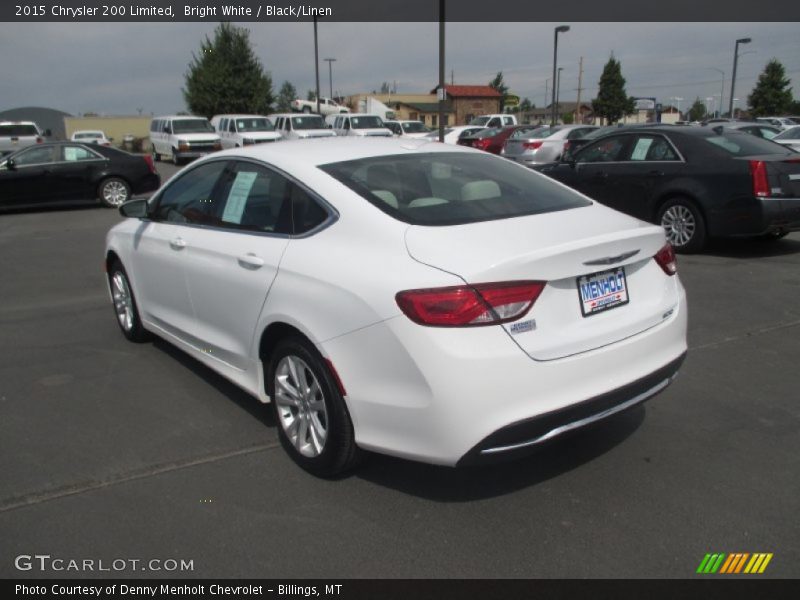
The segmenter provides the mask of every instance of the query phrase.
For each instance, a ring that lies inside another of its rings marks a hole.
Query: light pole
[[[333,93],[332,80],[332,62],[336,62],[336,58],[324,58],[325,61],[328,62],[329,66],[329,74],[330,98],[332,101],[334,97]]]
[[[670,97],[669,99],[676,102],[677,104],[676,108],[678,109],[679,115],[682,119],[682,116],[680,108],[680,103],[685,99],[682,97]]]
[[[722,117],[723,101],[725,74],[723,70],[717,68],[711,67],[710,70],[714,70],[720,73],[722,77],[719,98],[720,98],[719,103],[719,112],[718,117]]]
[[[733,110],[734,112],[732,113],[731,114],[731,118],[735,118],[735,111],[738,109],[735,107],[735,103],[737,103],[739,102],[739,98],[734,98],[733,101],[734,106]]]
[[[733,100],[735,92],[735,83],[737,70],[738,56],[738,48],[739,44],[747,44],[751,42],[751,38],[741,38],[736,40],[735,45],[733,68],[731,82],[731,87],[729,109],[729,113],[731,114],[731,118],[733,118]]]
[[[554,46],[553,69],[553,75],[552,79],[554,84],[552,94],[551,126],[555,126],[556,120],[556,88],[555,84],[557,75],[557,61],[558,39],[558,34],[567,32],[570,30],[570,26],[566,25],[562,25],[554,28]]]
[[[559,108],[560,98],[560,81],[561,71],[565,69],[562,67],[558,67],[557,71],[556,86],[556,94],[555,98],[556,110],[558,113],[560,106]],[[559,116],[561,115],[556,115]]]
[[[545,84],[545,94],[544,105],[546,108],[546,102],[549,95],[549,86],[550,78],[547,78]]]
[[[315,67],[316,95],[316,113],[320,115],[320,91],[319,80],[318,47],[317,18],[316,14],[313,18],[314,38]]]

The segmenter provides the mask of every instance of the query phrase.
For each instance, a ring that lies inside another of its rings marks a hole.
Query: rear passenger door
[[[262,165],[247,161],[238,161],[227,167],[215,198],[211,218],[205,227],[187,234],[187,245],[183,263],[192,304],[196,319],[194,331],[205,353],[238,370],[250,369],[249,353],[259,315],[288,243],[292,229],[291,198],[295,184],[281,174]]]

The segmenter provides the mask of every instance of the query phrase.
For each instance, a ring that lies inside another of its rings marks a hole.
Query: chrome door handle
[[[185,248],[187,244],[183,238],[180,237],[172,239],[169,243],[174,250],[181,250]]]
[[[248,254],[237,257],[237,259],[240,265],[247,268],[252,268],[256,269],[261,267],[265,264],[263,259],[249,252]]]

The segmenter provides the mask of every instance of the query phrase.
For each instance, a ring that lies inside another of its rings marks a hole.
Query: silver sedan
[[[570,139],[581,138],[598,127],[583,125],[563,125],[552,127],[545,126],[531,131],[519,132],[519,137],[511,136],[506,142],[501,155],[526,165],[533,165],[554,162],[560,160]]]

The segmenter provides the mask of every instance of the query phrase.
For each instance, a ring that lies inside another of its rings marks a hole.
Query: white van
[[[384,124],[382,119],[376,115],[361,113],[330,115],[326,118],[326,122],[335,132],[337,136],[382,137],[392,137],[392,133]]]
[[[197,158],[221,149],[221,141],[213,127],[206,118],[189,115],[155,117],[150,124],[150,139],[154,161],[160,161],[162,156],[171,156],[173,162],[177,165],[189,158]]]
[[[226,114],[212,116],[211,123],[221,140],[222,149],[242,147],[256,144],[274,142],[282,139],[281,134],[275,131],[274,125],[266,116],[247,114]]]
[[[332,137],[336,135],[333,130],[328,128],[322,116],[313,114],[280,113],[271,115],[269,117],[278,132],[286,139],[302,139],[324,137]]]

